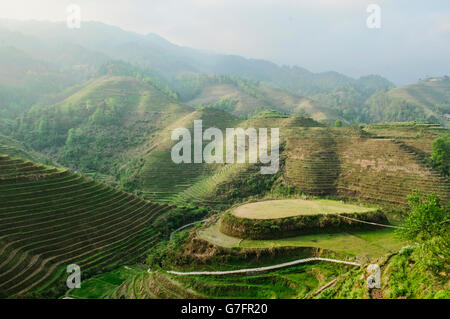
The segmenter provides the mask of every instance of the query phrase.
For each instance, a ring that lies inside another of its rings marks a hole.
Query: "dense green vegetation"
[[[139,269],[122,269],[92,278],[83,289],[76,291],[69,291],[67,295],[76,297],[105,298],[229,298],[429,298],[444,299],[449,297],[449,285],[443,270],[424,271],[423,266],[432,269],[423,261],[430,261],[429,256],[422,255],[420,246],[406,246],[398,252],[394,249],[389,255],[375,255],[382,270],[382,282],[381,289],[369,289],[366,285],[367,274],[365,267],[359,268],[323,263],[299,265],[262,274],[253,275],[207,276],[176,276],[166,274],[163,269],[206,270],[246,268],[282,262],[291,258],[318,254],[314,250],[286,248],[270,249],[224,249],[195,238],[195,232],[185,231],[175,237],[173,242],[158,245],[149,256],[148,263],[154,265],[151,274]],[[443,221],[442,208],[437,197],[430,196],[426,198],[416,192],[410,198],[412,212],[400,232],[411,239],[410,234],[442,234],[436,221]],[[343,256],[328,253],[328,257],[343,259]],[[432,215],[425,218],[426,212]],[[424,233],[419,225],[424,226]],[[370,236],[370,230],[365,236]]]
[[[432,166],[439,171],[445,176],[450,176],[450,133],[447,134],[434,140],[432,146],[432,150],[430,160]]]
[[[448,204],[442,203],[437,195],[424,195],[419,192],[414,192],[409,198],[410,212],[402,225],[397,231],[398,235],[405,240],[410,241],[411,245],[403,247],[399,252],[380,260],[380,265],[382,269],[382,282],[381,289],[375,289],[371,292],[359,279],[366,276],[363,270],[355,270],[344,275],[334,287],[322,293],[320,298],[366,298],[370,297],[377,298],[425,298],[446,299],[450,298],[450,288],[448,280],[449,242],[449,215],[450,211]]]
[[[311,264],[307,265],[299,265],[276,271],[268,274],[221,277],[191,277],[178,279],[189,288],[206,297],[215,298],[219,296],[222,298],[256,298],[260,299],[281,298],[311,298],[318,289],[343,273],[347,272],[347,267],[338,266],[327,264]]]
[[[274,110],[265,110],[253,116],[253,118],[285,118],[290,116],[283,114]]]
[[[159,272],[148,273],[134,268],[126,269],[122,268],[110,273],[96,276],[88,280],[82,288],[69,291],[66,295],[76,298],[110,298],[114,299],[125,298],[147,299],[162,298],[215,298],[219,297],[224,298],[309,298],[314,296],[316,290],[332,279],[347,271],[346,267],[338,267],[327,264],[317,264],[313,265],[300,265],[267,274],[223,277],[193,277],[179,278]]]
[[[391,262],[387,265],[384,276],[388,278],[383,279],[383,288],[387,292],[383,295],[387,298],[411,298],[442,299],[450,299],[450,289],[448,282],[445,278],[425,270],[419,265],[427,262],[427,259],[421,259],[426,256],[420,256],[416,248],[404,248],[397,256],[393,257]]]
[[[61,102],[49,107],[35,107],[22,115],[15,126],[14,136],[20,140],[25,141],[26,145],[51,156],[64,165],[86,173],[95,172],[111,176],[127,190],[132,190],[136,188],[131,178],[136,171],[142,165],[140,157],[128,153],[136,148],[148,143],[153,133],[192,110],[188,107],[180,106],[166,91],[154,86],[144,78],[119,76],[105,76],[92,81]]]
[[[156,219],[154,223],[154,227],[163,235],[165,235],[167,238],[171,232],[176,229],[184,225],[198,221],[206,217],[210,212],[206,209],[192,206],[188,207],[184,206],[180,206],[172,209],[167,213],[162,215]]]
[[[350,219],[345,219],[334,214],[322,213],[274,219],[254,219],[238,217],[227,211],[222,218],[220,226],[220,230],[226,234],[235,237],[247,239],[271,239],[291,237],[321,232],[326,233],[355,229],[374,228],[365,224],[352,222]],[[370,211],[363,213],[340,213],[339,215],[355,219],[382,224],[386,224],[387,220],[384,214],[379,211]]]
[[[396,88],[380,83],[371,90],[363,92],[357,89],[353,88],[344,89],[330,93],[324,93],[313,96],[312,99],[329,108],[336,110],[341,117],[350,122],[359,123],[392,122],[419,121],[426,121],[434,123],[441,123],[446,125],[447,121],[443,115],[450,113],[450,97],[448,93],[450,86],[450,81],[448,77],[424,79],[417,83]]]
[[[443,271],[447,276],[449,271],[448,263],[450,259],[450,207],[449,203],[442,203],[439,197],[435,195],[424,195],[418,192],[414,192],[409,198],[409,203],[411,210],[399,231],[399,235],[404,239],[416,244],[415,251],[417,255],[417,263],[424,268],[433,270],[437,274]]]

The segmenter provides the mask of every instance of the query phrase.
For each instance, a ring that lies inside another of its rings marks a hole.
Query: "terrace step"
[[[159,235],[152,232],[152,223],[160,214],[171,208],[171,206],[149,202],[70,172],[0,155],[0,290],[11,296],[38,291],[45,294],[56,286],[61,287],[66,276],[65,265],[79,262],[87,271],[95,272],[108,266],[132,263],[149,250]]]

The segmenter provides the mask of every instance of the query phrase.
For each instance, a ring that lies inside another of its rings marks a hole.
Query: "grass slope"
[[[126,183],[139,165],[140,157],[152,146],[154,134],[180,118],[193,111],[190,107],[182,105],[175,100],[144,80],[140,80],[129,76],[104,76],[90,80],[87,84],[79,86],[64,99],[49,107],[35,107],[24,115],[16,134],[17,138],[25,141],[27,145],[43,152],[57,159],[66,166],[85,172],[93,171],[115,177],[117,182],[124,177]]]
[[[320,105],[305,97],[300,97],[286,91],[269,87],[258,83],[238,81],[230,79],[217,83],[217,80],[211,79],[208,81],[204,80],[205,82],[198,95],[188,100],[187,103],[192,106],[202,105],[225,110],[237,116],[245,118],[264,110],[268,110],[272,109],[283,113],[292,114],[308,114],[316,120],[321,121],[331,120],[339,118],[336,112]]]
[[[53,162],[49,157],[42,154],[34,151],[28,148],[22,143],[10,137],[0,134],[0,154],[5,155],[12,157],[16,157],[37,162],[54,165]]]
[[[210,127],[214,127],[224,130],[229,127],[236,127],[240,121],[233,116],[223,111],[205,108],[188,114],[171,124],[167,127],[156,134],[153,140],[154,144],[151,146],[140,171],[137,181],[143,191],[144,196],[150,199],[166,201],[179,201],[179,196],[193,185],[197,183],[201,182],[210,177],[216,172],[224,168],[225,164],[187,163],[175,164],[171,158],[171,148],[179,141],[171,141],[171,135],[172,131],[177,128],[188,128],[191,132],[191,136],[193,139],[193,128],[195,120],[202,120],[203,131]]]
[[[345,255],[358,257],[360,259],[371,259],[376,258],[398,251],[405,243],[397,239],[392,229],[380,229],[366,230],[346,231],[334,233],[320,233],[286,238],[262,240],[253,240],[243,239],[226,235],[220,231],[218,223],[214,223],[198,231],[198,237],[216,245],[229,248],[238,247],[250,249],[266,249],[284,247],[313,247],[335,251]]]

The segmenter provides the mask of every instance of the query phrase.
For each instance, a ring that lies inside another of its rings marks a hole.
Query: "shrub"
[[[434,299],[450,299],[450,290],[441,290],[439,291],[434,295]]]
[[[432,166],[439,171],[445,176],[450,176],[450,133],[447,134],[434,140],[432,144],[432,150],[430,160]]]
[[[416,251],[418,264],[437,273],[441,271],[449,272],[447,265],[450,258],[450,234],[449,230],[450,220],[450,207],[448,203],[445,207],[437,195],[433,194],[429,195],[425,195],[415,190],[408,198],[411,211],[406,218],[402,226],[397,232],[400,237],[404,239],[418,244]]]
[[[340,232],[344,230],[363,229],[373,229],[380,226],[376,226],[353,222],[335,215],[320,214],[314,215],[305,215],[274,219],[269,219],[265,220],[235,217],[229,210],[223,216],[220,225],[220,230],[226,234],[235,237],[258,240],[291,237],[320,232]],[[360,220],[369,221],[384,224],[388,222],[386,217],[383,212],[378,211],[363,213],[346,213],[341,215]]]

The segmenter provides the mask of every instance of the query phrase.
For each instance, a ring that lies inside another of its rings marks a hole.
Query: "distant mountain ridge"
[[[128,63],[134,67],[133,76],[137,73],[143,73],[181,96],[180,102],[192,105],[204,104],[228,108],[232,114],[245,117],[266,108],[290,114],[305,112],[318,120],[332,120],[341,119],[349,123],[370,123],[388,121],[423,121],[438,122],[447,126],[448,103],[447,86],[445,81],[440,89],[435,85],[413,85],[396,88],[392,82],[378,75],[368,75],[357,79],[335,72],[314,73],[297,66],[280,66],[269,61],[243,58],[239,56],[213,53],[176,45],[153,33],[142,35],[98,22],[83,22],[81,29],[68,29],[63,21],[57,23],[34,21],[25,22],[0,19],[0,51],[10,47],[18,50],[40,65],[44,65],[53,70],[58,70],[61,78],[59,90],[97,76],[102,67],[114,60]],[[201,92],[189,92],[187,99],[183,82],[186,76],[224,76],[256,82],[265,99],[257,99],[249,98],[247,93],[229,87],[223,95],[216,94],[218,87],[208,86],[198,88]],[[29,99],[19,109],[26,109],[39,100],[34,91]],[[47,83],[48,79],[43,75],[49,72],[45,71],[37,75],[37,81]],[[13,96],[12,101],[23,93],[7,91],[7,95]],[[69,83],[64,81],[69,72],[73,81]],[[47,93],[55,92],[54,88],[40,91]],[[5,108],[10,110],[12,102],[8,102]],[[17,116],[18,112],[7,111],[13,116]],[[20,74],[20,68],[10,71]],[[0,124],[7,127],[12,125]]]
[[[443,77],[435,77],[422,80],[416,83],[395,88],[385,92],[380,92],[374,95],[366,101],[365,106],[366,118],[370,119],[374,122],[381,121],[393,122],[398,121],[419,121],[438,122],[446,126],[450,126],[450,122],[446,116],[450,114],[450,79],[447,75]]]
[[[43,43],[52,44],[61,43],[80,46],[90,51],[104,54],[115,59],[120,59],[144,66],[148,66],[168,77],[173,77],[186,72],[231,75],[264,82],[279,88],[285,89],[297,95],[307,95],[328,92],[350,85],[364,88],[364,80],[352,78],[336,72],[313,73],[303,68],[297,66],[291,67],[285,66],[281,67],[269,61],[254,59],[248,59],[238,56],[212,53],[176,45],[155,34],[142,35],[98,22],[83,22],[82,28],[75,30],[68,29],[64,23],[55,23],[31,21],[27,22],[20,22],[8,20],[0,20],[0,27],[25,34],[36,38]],[[384,78],[381,87],[392,86],[394,85]]]

